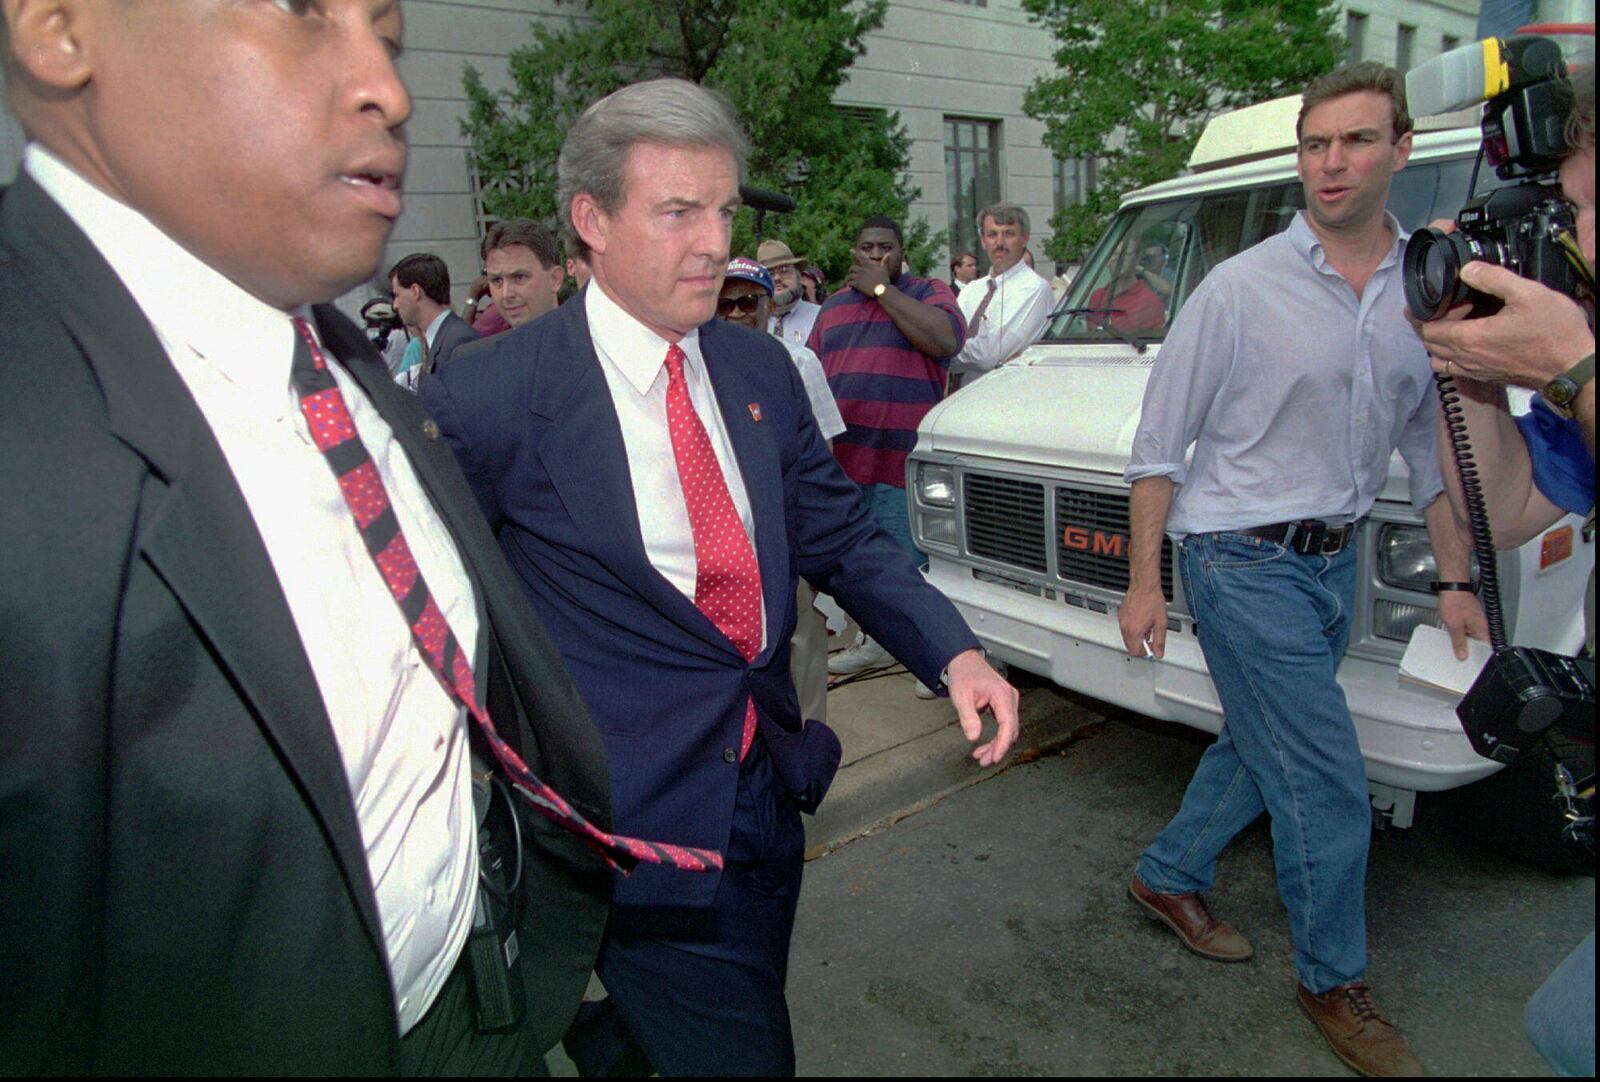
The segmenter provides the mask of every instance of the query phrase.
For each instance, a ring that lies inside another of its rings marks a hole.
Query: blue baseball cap
[[[736,257],[729,262],[725,273],[727,278],[736,278],[759,284],[770,297],[774,292],[774,284],[770,272],[760,263],[744,257]]]

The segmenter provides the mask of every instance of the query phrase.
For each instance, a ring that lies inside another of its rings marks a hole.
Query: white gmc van
[[[930,556],[929,578],[955,603],[993,656],[1073,690],[1157,718],[1217,732],[1223,718],[1166,543],[1161,574],[1171,616],[1164,660],[1131,659],[1124,650],[1116,616],[1127,582],[1128,491],[1123,481],[1145,385],[1167,327],[1205,274],[1221,261],[1285,228],[1303,202],[1293,152],[1298,96],[1241,110],[1212,122],[1191,160],[1192,174],[1129,195],[1055,313],[1043,340],[1013,361],[948,398],[924,419],[908,469],[908,495],[916,541]],[[1360,531],[1356,619],[1340,674],[1365,757],[1374,807],[1396,826],[1410,826],[1416,794],[1454,789],[1494,775],[1501,767],[1473,752],[1454,714],[1454,698],[1400,679],[1397,665],[1416,625],[1437,618],[1427,583],[1437,577],[1425,530],[1409,504],[1404,464],[1396,454],[1388,483]],[[1501,580],[1511,641],[1571,653],[1583,645],[1581,602],[1594,545],[1571,516],[1527,547],[1501,555]],[[1407,230],[1454,215],[1465,200],[1480,138],[1471,127],[1417,133],[1411,161],[1394,180],[1388,205]],[[1486,815],[1517,849],[1545,846],[1550,866],[1562,865],[1558,810],[1551,805],[1551,764],[1526,756],[1509,772],[1528,775],[1485,794]],[[1168,285],[1164,321],[1143,327],[1103,326],[1106,288],[1118,260],[1138,258]]]

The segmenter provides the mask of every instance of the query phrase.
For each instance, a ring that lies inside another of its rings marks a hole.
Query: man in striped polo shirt
[[[853,263],[842,289],[824,303],[807,344],[819,357],[848,430],[834,441],[834,454],[847,475],[858,484],[881,526],[920,561],[927,559],[912,542],[905,493],[907,455],[914,446],[919,421],[941,399],[950,359],[962,349],[967,329],[953,293],[944,282],[902,274],[903,236],[900,225],[885,216],[868,217],[857,231],[852,251]],[[854,673],[892,663],[888,653],[869,638],[830,660],[830,673]]]

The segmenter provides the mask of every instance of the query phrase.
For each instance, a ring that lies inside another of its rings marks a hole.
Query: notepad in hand
[[[1468,639],[1469,655],[1465,662],[1456,658],[1449,632],[1434,626],[1424,624],[1416,627],[1399,667],[1399,674],[1402,679],[1460,696],[1465,695],[1491,656],[1492,650],[1487,642],[1475,639]]]

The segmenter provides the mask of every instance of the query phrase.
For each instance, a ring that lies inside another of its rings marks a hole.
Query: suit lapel
[[[752,514],[755,546],[769,621],[764,659],[775,646],[776,613],[780,612],[793,588],[789,577],[786,521],[781,464],[777,444],[770,425],[764,424],[760,390],[741,367],[740,358],[729,351],[722,325],[714,322],[700,328],[701,351],[710,374],[723,421],[736,456]]]
[[[645,549],[624,441],[609,388],[592,345],[581,296],[558,309],[561,336],[545,343],[529,409],[549,422],[539,446],[540,461],[596,559],[675,624],[720,652],[737,654],[737,649],[694,604],[651,565]]]
[[[352,796],[329,720],[291,614],[248,507],[206,421],[135,301],[96,249],[53,201],[24,173],[6,196],[1,229],[50,281],[63,319],[103,386],[111,432],[142,456],[168,488],[155,499],[137,546],[187,612],[234,679],[321,822],[367,929],[381,951],[384,943]]]
[[[446,324],[441,324],[438,333],[432,341],[427,343],[426,372],[432,372],[436,370],[441,346],[444,336]]]

